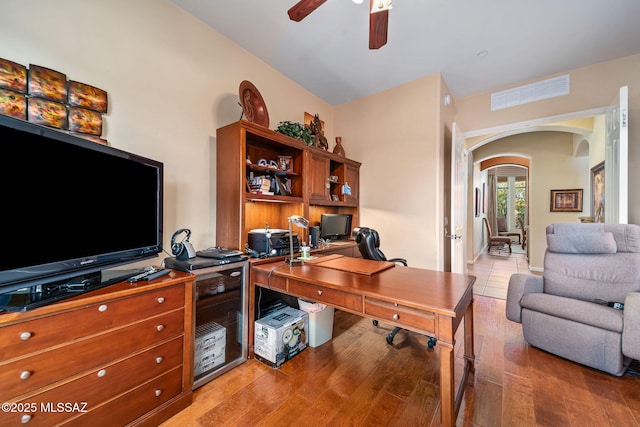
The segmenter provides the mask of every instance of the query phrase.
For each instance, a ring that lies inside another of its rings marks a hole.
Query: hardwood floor
[[[322,346],[307,349],[277,369],[270,368],[255,359],[250,360],[197,390],[192,405],[166,422],[163,426],[303,426],[439,426],[439,348],[428,352],[425,337],[413,333],[399,332],[392,347],[384,339],[390,328],[381,323],[376,329],[370,320],[336,310],[333,339]],[[457,421],[457,426],[578,426],[640,426],[640,376],[615,377],[573,363],[528,346],[523,340],[520,325],[505,319],[505,301],[476,294],[475,301],[475,334],[476,368],[473,387],[467,388]],[[456,344],[457,367],[462,365],[463,346]],[[458,343],[463,342],[459,328]]]

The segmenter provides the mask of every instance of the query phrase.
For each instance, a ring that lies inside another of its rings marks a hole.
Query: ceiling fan
[[[369,11],[370,11],[369,28],[369,49],[378,49],[387,43],[388,15],[391,5],[391,0],[369,0],[370,4]],[[325,0],[301,0],[288,10],[288,14],[291,20],[299,22],[327,1]],[[353,1],[361,4],[362,0],[358,1]]]

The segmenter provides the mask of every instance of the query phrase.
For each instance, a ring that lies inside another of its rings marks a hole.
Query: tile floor
[[[484,252],[480,255],[474,264],[468,264],[468,273],[476,276],[476,281],[474,285],[474,293],[478,295],[482,295],[500,299],[506,299],[508,283],[510,276],[515,273],[535,274],[529,271],[528,262],[524,253],[518,253],[521,249],[519,245],[514,244],[514,253],[510,254],[507,252],[496,255],[490,255]]]

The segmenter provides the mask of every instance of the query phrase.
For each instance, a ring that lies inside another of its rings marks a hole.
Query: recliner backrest
[[[589,301],[600,300],[622,302],[629,292],[640,291],[640,226],[633,224],[560,223],[547,226],[547,248],[544,261],[544,292],[556,295]]]

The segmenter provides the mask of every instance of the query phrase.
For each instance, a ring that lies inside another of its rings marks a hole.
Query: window
[[[526,214],[527,181],[525,176],[519,176],[517,177],[497,177],[496,190],[496,217],[506,217],[509,225],[509,230],[520,229],[519,224],[516,217],[521,215],[524,221]]]
[[[515,213],[523,218],[523,223],[526,216],[526,200],[527,188],[526,177],[516,177],[514,185]],[[517,221],[517,217],[514,216],[513,220],[515,228],[519,228],[519,224]]]
[[[507,177],[498,177],[496,187],[496,217],[508,217],[509,193],[509,181]]]

